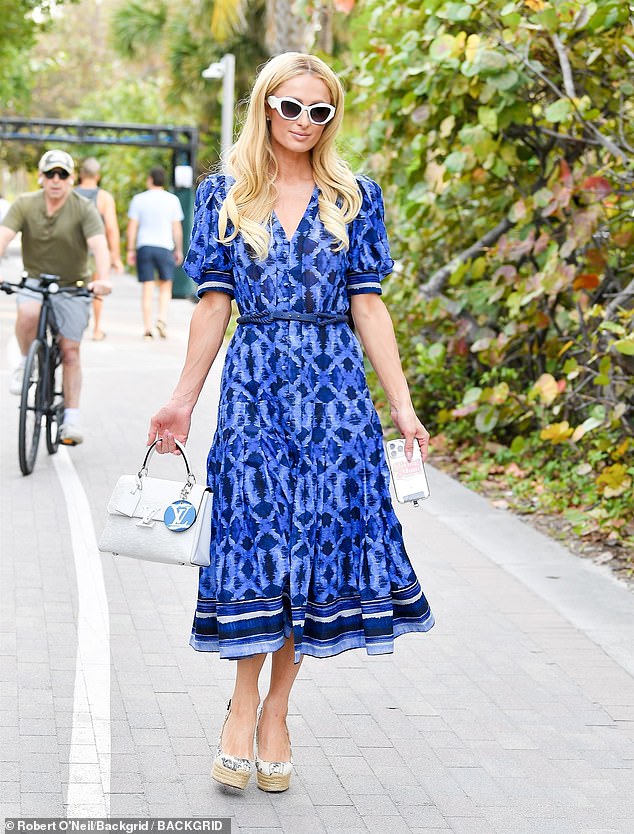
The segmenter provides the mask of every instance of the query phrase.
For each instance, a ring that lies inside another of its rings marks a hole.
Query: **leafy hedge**
[[[403,270],[388,285],[387,294],[416,403],[431,429],[458,443],[495,442],[516,460],[538,454],[570,473],[569,483],[581,478],[586,489],[572,488],[566,500],[569,511],[583,514],[589,525],[607,525],[620,538],[629,534],[621,520],[632,508],[632,411],[634,252],[634,30],[631,5],[621,0],[526,0],[522,1],[372,0],[363,6],[370,14],[362,52],[351,71],[355,86],[355,107],[369,125],[363,144],[372,169],[384,187],[395,249]]]

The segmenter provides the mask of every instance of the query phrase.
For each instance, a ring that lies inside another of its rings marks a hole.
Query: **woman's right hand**
[[[175,438],[185,445],[189,433],[191,422],[191,407],[180,404],[177,400],[172,399],[161,408],[151,419],[148,435],[148,446],[156,440],[160,441],[155,449],[161,454],[171,453],[180,454],[175,442]]]

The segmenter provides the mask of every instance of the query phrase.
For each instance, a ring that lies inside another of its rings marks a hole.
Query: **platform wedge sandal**
[[[224,785],[242,790],[245,789],[251,776],[252,768],[252,763],[250,759],[236,757],[222,751],[222,735],[231,710],[231,701],[229,701],[225,718],[222,727],[219,738],[216,756],[214,760],[211,776],[215,780]]]
[[[255,756],[257,787],[262,790],[268,792],[281,792],[285,791],[289,788],[293,767],[292,753],[289,761],[279,761],[271,762],[261,759],[258,754],[258,728],[256,724],[255,752]],[[258,725],[261,713],[261,707],[258,714]],[[289,737],[289,749],[290,747],[290,735]]]

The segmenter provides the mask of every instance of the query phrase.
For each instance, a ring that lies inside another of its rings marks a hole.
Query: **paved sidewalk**
[[[371,658],[356,650],[326,661],[306,658],[294,691],[289,721],[297,772],[289,792],[267,796],[252,784],[240,795],[210,781],[210,765],[233,676],[233,664],[189,649],[187,642],[196,594],[195,571],[93,555],[90,536],[100,532],[110,491],[118,476],[139,466],[149,416],[172,390],[184,353],[191,302],[173,301],[168,341],[143,342],[137,285],[125,275],[104,308],[105,341],[83,346],[85,444],[50,459],[43,445],[32,477],[21,477],[16,459],[17,399],[5,394],[15,351],[11,338],[14,300],[0,296],[0,394],[2,490],[0,505],[0,803],[3,816],[232,816],[234,833],[285,834],[405,834],[634,834],[634,596],[600,568],[571,556],[560,546],[434,470],[430,472],[432,498],[420,509],[400,508],[410,553],[438,623],[429,634],[399,637],[394,655]],[[196,413],[189,448],[200,477],[213,427],[219,369],[214,369]],[[156,470],[174,473],[178,462],[160,460]],[[16,260],[6,259],[0,271],[5,275],[20,268]],[[111,663],[98,665],[105,644]]]

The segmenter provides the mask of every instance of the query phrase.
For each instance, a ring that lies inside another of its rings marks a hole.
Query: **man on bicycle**
[[[62,150],[50,150],[43,155],[38,166],[41,190],[18,197],[0,224],[0,258],[18,232],[22,232],[22,257],[25,271],[31,276],[25,289],[18,293],[16,336],[22,356],[22,363],[13,373],[10,384],[11,394],[21,393],[24,362],[31,343],[36,335],[41,302],[38,294],[28,289],[29,282],[42,273],[59,275],[61,287],[74,285],[78,280],[89,281],[88,250],[94,254],[97,279],[86,284],[97,295],[108,295],[112,289],[109,278],[110,256],[102,222],[95,205],[73,191],[74,177],[74,164],[71,156]],[[76,445],[83,441],[79,408],[81,385],[80,342],[90,316],[90,298],[61,294],[51,298],[61,337],[60,342],[63,360],[63,382],[66,407],[61,432],[61,443]]]

